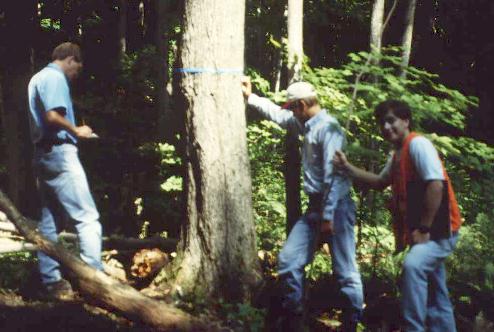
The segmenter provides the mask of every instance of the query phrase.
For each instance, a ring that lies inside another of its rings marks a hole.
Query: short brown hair
[[[53,51],[52,56],[52,61],[59,60],[63,60],[67,58],[68,57],[73,56],[75,61],[80,62],[82,62],[82,57],[80,47],[76,44],[69,42],[64,42],[56,47]]]
[[[384,118],[389,111],[395,116],[403,120],[409,120],[409,129],[411,130],[413,125],[412,112],[408,104],[402,101],[398,100],[391,99],[383,102],[377,105],[375,109],[374,114],[379,124],[383,126]]]

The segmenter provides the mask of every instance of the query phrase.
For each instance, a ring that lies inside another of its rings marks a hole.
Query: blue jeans
[[[77,146],[70,144],[54,145],[47,151],[40,148],[35,149],[33,164],[38,182],[38,190],[41,201],[41,218],[38,226],[40,233],[53,242],[57,242],[59,228],[63,219],[67,218],[72,222],[76,230],[79,241],[80,256],[83,261],[97,269],[102,270],[101,255],[101,244],[102,228],[99,222],[99,215],[90,191],[85,173],[79,160]],[[38,256],[41,279],[44,284],[55,282],[61,279],[61,274],[59,268],[59,263],[39,250]]]
[[[283,306],[287,311],[300,312],[303,307],[304,267],[312,261],[315,247],[316,229],[320,216],[320,208],[316,209],[309,208],[305,215],[300,218],[293,227],[283,248],[278,257],[278,273],[284,285]],[[360,274],[357,267],[355,256],[355,237],[354,233],[355,215],[355,205],[349,196],[338,202],[334,217],[334,234],[328,237],[332,262],[333,272],[339,284],[340,288],[348,303],[348,309],[360,315],[363,305],[363,289]]]
[[[405,328],[407,332],[429,331],[434,332],[444,331],[455,332],[456,328],[452,305],[448,296],[448,290],[446,284],[446,276],[444,263],[444,259],[452,252],[456,245],[458,238],[458,233],[450,238],[413,245],[405,258],[402,274],[402,305]]]

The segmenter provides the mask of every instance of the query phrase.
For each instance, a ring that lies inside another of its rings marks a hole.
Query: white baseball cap
[[[287,89],[287,103],[290,103],[296,100],[304,99],[305,98],[315,97],[318,95],[317,94],[313,85],[307,82],[295,82],[290,85]]]

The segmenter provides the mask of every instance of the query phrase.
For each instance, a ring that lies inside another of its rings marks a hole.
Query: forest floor
[[[130,321],[111,311],[103,309],[80,297],[72,301],[59,301],[43,299],[39,296],[41,287],[36,262],[32,254],[23,254],[0,259],[0,331],[30,332],[37,331],[154,331],[152,328]],[[339,331],[342,311],[337,309],[341,305],[336,282],[330,275],[308,283],[307,304],[306,331],[317,332],[328,332]],[[261,332],[277,331],[274,326],[279,316],[279,292],[273,278],[267,278],[266,286],[256,298],[254,306],[267,314],[256,321],[251,316],[261,312],[250,308],[246,315],[230,309],[219,314],[211,314],[211,319],[217,320],[223,326],[219,331],[257,331]],[[366,295],[366,305],[363,322],[359,331],[396,331],[399,323],[399,301],[379,280],[365,283]],[[489,332],[494,331],[493,324],[482,317],[465,318],[464,309],[456,308],[458,332]],[[137,288],[147,287],[147,295],[170,303],[174,301],[164,290],[148,292],[153,289],[141,284]]]

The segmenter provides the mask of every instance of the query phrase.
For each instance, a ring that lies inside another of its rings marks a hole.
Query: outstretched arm
[[[296,119],[291,111],[283,109],[268,99],[260,97],[253,93],[252,92],[252,85],[249,77],[243,77],[241,80],[242,90],[244,97],[247,101],[248,105],[254,108],[266,118],[276,123],[283,128],[287,128],[294,125],[298,128]]]
[[[336,167],[341,169],[345,171],[353,178],[361,182],[368,184],[372,188],[378,190],[382,190],[390,185],[390,181],[381,174],[376,174],[357,167],[348,161],[345,154],[338,150],[334,153],[333,163]]]

